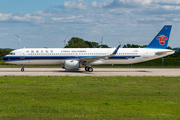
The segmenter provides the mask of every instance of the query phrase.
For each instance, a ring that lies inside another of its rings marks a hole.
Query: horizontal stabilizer
[[[174,53],[176,51],[172,51],[173,50],[169,51],[158,52],[154,53],[157,55],[161,55],[170,53],[171,54],[173,52]]]

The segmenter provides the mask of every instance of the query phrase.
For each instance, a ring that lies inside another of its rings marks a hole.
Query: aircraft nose
[[[7,61],[8,58],[5,56],[3,58],[4,63],[6,61]]]

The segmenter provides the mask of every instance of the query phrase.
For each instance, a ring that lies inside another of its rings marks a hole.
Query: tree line
[[[13,49],[4,49],[0,48],[0,59],[2,59],[5,55],[9,54],[12,50]]]
[[[68,44],[64,47],[67,48],[100,48],[98,47],[102,46],[102,48],[109,48],[109,46],[105,45],[106,44],[100,45],[98,44],[100,43],[95,42],[91,42],[84,40],[81,38],[76,37],[72,37],[68,42]]]

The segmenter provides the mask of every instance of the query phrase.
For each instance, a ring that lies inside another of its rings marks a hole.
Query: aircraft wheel
[[[24,72],[24,68],[23,69],[22,67],[21,72]]]
[[[91,67],[90,66],[88,71],[90,72],[93,72],[93,68]]]
[[[85,67],[85,71],[88,71],[88,67]]]
[[[24,65],[22,65],[21,73],[22,72],[24,72]]]

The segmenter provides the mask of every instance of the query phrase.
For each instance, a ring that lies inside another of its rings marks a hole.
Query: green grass
[[[6,119],[10,120],[21,119],[36,120],[43,119],[43,120],[50,119],[56,119],[69,120],[73,119],[84,120],[104,120],[131,119],[135,120],[144,119],[168,119],[180,119],[180,77],[120,77],[66,77],[68,76],[62,77],[51,76],[45,77],[32,77],[24,76],[26,77],[18,76],[20,77],[10,76],[0,77],[0,119]]]

